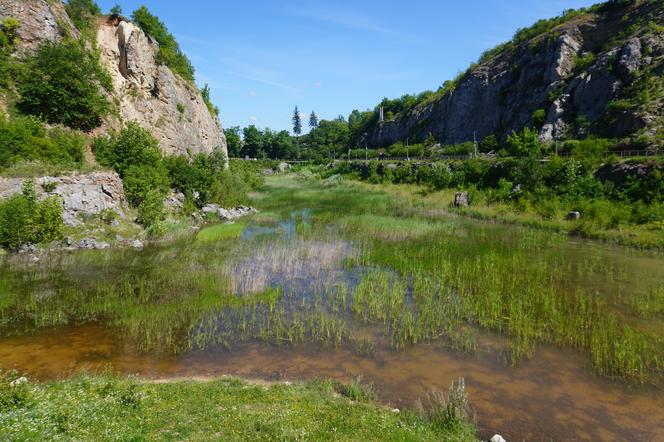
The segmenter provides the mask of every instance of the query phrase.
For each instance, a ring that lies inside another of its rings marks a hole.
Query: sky
[[[307,118],[313,109],[323,119],[346,116],[354,109],[371,109],[384,97],[394,98],[405,94],[433,90],[475,61],[483,51],[511,38],[518,28],[529,26],[539,19],[558,15],[565,9],[589,6],[599,0],[469,0],[463,1],[441,0],[355,0],[295,0],[291,1],[269,0],[191,0],[187,2],[167,0],[96,0],[105,13],[118,2],[126,16],[143,4],[166,24],[194,65],[198,85],[209,84],[213,101],[220,109],[223,127],[253,125],[279,130],[292,130],[291,118],[296,105]]]

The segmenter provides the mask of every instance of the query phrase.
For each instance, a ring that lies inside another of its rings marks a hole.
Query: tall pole
[[[478,146],[476,138],[476,132],[475,130],[473,135],[474,141],[474,157],[476,158],[478,155]]]
[[[365,161],[368,161],[368,145],[365,141]]]
[[[409,137],[407,137],[406,147],[407,155],[407,161],[410,161],[409,154]]]

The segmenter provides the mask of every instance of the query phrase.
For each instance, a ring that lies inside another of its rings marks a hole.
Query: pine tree
[[[122,15],[122,9],[120,5],[116,3],[110,11],[112,17],[118,17]]]
[[[299,136],[302,132],[302,125],[301,116],[298,107],[296,106],[294,110],[293,117],[292,116],[293,127],[293,131],[296,136]]]
[[[309,126],[312,130],[313,129],[317,127],[319,122],[318,117],[314,111],[312,111],[309,120]]]

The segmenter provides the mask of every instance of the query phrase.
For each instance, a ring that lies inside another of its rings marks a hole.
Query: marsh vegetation
[[[492,335],[499,344],[495,356],[506,370],[528,363],[542,346],[572,350],[584,359],[591,376],[652,391],[660,390],[664,367],[664,278],[661,255],[582,242],[557,233],[466,220],[440,211],[426,198],[406,198],[397,192],[357,183],[290,176],[270,177],[265,188],[251,197],[261,213],[242,223],[214,226],[140,252],[125,250],[50,255],[35,266],[19,256],[6,257],[0,268],[0,321],[4,341],[57,332],[64,327],[95,323],[113,331],[125,351],[175,357],[212,352],[234,352],[257,343],[288,352],[313,346],[327,353],[343,352],[370,359],[376,354],[396,354],[420,346],[433,352],[443,349],[465,358],[480,357],[484,337]],[[363,396],[362,390],[351,386],[352,396]]]

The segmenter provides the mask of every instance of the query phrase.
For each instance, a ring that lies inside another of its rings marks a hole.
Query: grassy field
[[[0,439],[21,441],[62,440],[107,441],[179,440],[196,441],[210,440],[293,441],[363,440],[414,441],[475,441],[474,427],[459,420],[451,400],[437,401],[438,407],[430,407],[421,412],[395,412],[372,402],[370,389],[353,384],[343,385],[330,381],[316,381],[294,384],[254,384],[230,378],[206,381],[146,382],[107,375],[78,377],[58,382],[16,384],[16,376],[5,375],[0,382]]]

